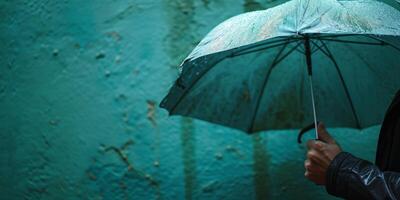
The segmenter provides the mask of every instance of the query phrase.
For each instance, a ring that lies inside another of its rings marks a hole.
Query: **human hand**
[[[307,153],[307,158],[304,164],[306,170],[304,175],[305,177],[318,185],[326,185],[326,173],[331,162],[335,157],[337,155],[342,151],[340,147],[327,131],[323,123],[319,123],[317,131],[318,131],[319,140],[309,140],[307,143],[308,150]]]

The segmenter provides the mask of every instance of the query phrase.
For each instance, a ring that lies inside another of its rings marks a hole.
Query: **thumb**
[[[322,122],[318,124],[318,128],[317,130],[319,139],[322,141],[330,144],[335,143],[335,141],[331,135],[330,135],[326,129],[325,125]]]

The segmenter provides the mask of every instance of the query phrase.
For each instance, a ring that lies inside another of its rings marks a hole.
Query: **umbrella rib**
[[[331,35],[315,36],[311,36],[310,39],[316,39],[320,40],[322,39],[327,40],[331,40],[331,38],[349,37],[350,36],[362,36],[367,37],[381,43],[383,45],[388,45],[397,50],[400,52],[400,47],[399,47],[388,42],[378,38],[371,35],[359,34],[341,34],[337,35]],[[379,43],[374,43],[375,45],[379,45]],[[343,42],[347,42],[349,41],[345,41]],[[325,39],[326,38],[328,39]]]
[[[285,42],[269,46],[265,46],[261,48],[253,49],[252,48],[254,47],[247,49],[234,53],[232,54],[234,55],[229,56],[230,58],[243,55],[259,51],[271,48],[277,47],[288,44],[289,43],[293,43],[291,42],[299,41],[297,39],[288,41],[286,38]]]
[[[331,39],[327,38],[325,39],[318,39],[322,42],[323,41],[330,41],[337,42],[346,43],[359,44],[370,45],[374,45],[383,46],[387,44],[381,41],[380,43],[368,42],[355,41],[347,40]]]
[[[267,49],[281,46],[286,44],[286,42],[282,43],[281,43],[269,46],[263,47],[261,48],[248,50],[248,49],[241,51],[235,54],[235,53],[228,57],[230,57],[230,58],[239,56],[244,55],[255,52]]]
[[[356,121],[356,125],[358,129],[361,129],[361,125],[355,110],[355,108],[351,97],[347,86],[340,69],[333,55],[327,46],[323,41],[319,40],[322,44],[322,45],[325,49],[325,50],[314,42],[312,43],[315,45],[331,60],[335,67],[337,71],[341,81],[342,85],[344,89],[349,102],[353,113],[353,115]]]
[[[317,49],[324,53],[327,57],[329,57],[328,53],[323,49],[322,48],[322,47],[317,44],[317,43],[312,40],[310,40],[313,44],[313,45],[317,47]]]
[[[398,47],[390,43],[383,40],[370,35],[362,35],[364,36],[375,40],[383,43],[386,45],[388,45],[397,50],[400,52],[400,47]]]
[[[315,39],[330,38],[335,38],[344,37],[353,36],[357,36],[360,34],[335,34],[334,35],[330,35],[314,36],[312,35],[311,34],[310,39]]]
[[[261,42],[257,44],[255,44],[251,46],[246,47],[241,50],[242,51],[248,50],[253,48],[265,45],[272,44],[280,42],[286,42],[287,40],[287,38],[281,38],[281,39],[273,41],[269,41],[264,43],[265,42]],[[277,38],[279,38],[278,36]]]
[[[288,56],[295,50],[298,50],[296,49],[300,46],[301,42],[299,42],[293,47],[291,48],[293,49],[291,49],[280,58],[277,60],[273,66],[274,67],[275,67],[284,59]]]
[[[259,112],[257,112],[260,105],[261,99],[264,93],[266,87],[273,68],[278,64],[285,58],[289,55],[299,46],[300,42],[294,47],[281,57],[280,57],[286,47],[290,42],[288,41],[280,50],[276,56],[275,56],[274,60],[271,65],[271,66],[268,71],[262,85],[261,90],[257,99],[256,106],[253,112],[252,118],[251,121],[250,126],[247,132],[250,133],[253,131],[255,119],[258,113]]]

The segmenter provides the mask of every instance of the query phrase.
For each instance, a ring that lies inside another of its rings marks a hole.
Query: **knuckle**
[[[310,158],[314,158],[316,156],[314,152],[313,151],[309,151],[307,154],[307,157]]]
[[[319,141],[317,143],[316,141],[315,147],[318,149],[322,149],[324,145],[325,144]]]
[[[304,163],[305,168],[308,168],[306,169],[310,168],[311,164],[308,160]]]

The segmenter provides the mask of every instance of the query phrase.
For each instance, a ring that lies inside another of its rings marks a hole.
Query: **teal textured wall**
[[[296,131],[265,132],[251,136],[238,131],[196,120],[178,117],[168,117],[167,112],[158,108],[159,103],[177,76],[179,63],[211,28],[226,19],[242,12],[266,8],[284,2],[277,0],[242,0],[99,0],[93,1],[1,0],[0,8],[0,200],[25,199],[331,199],[324,189],[309,182],[303,177],[304,146],[296,144]],[[379,126],[362,131],[339,129],[330,129],[344,149],[373,162]]]

